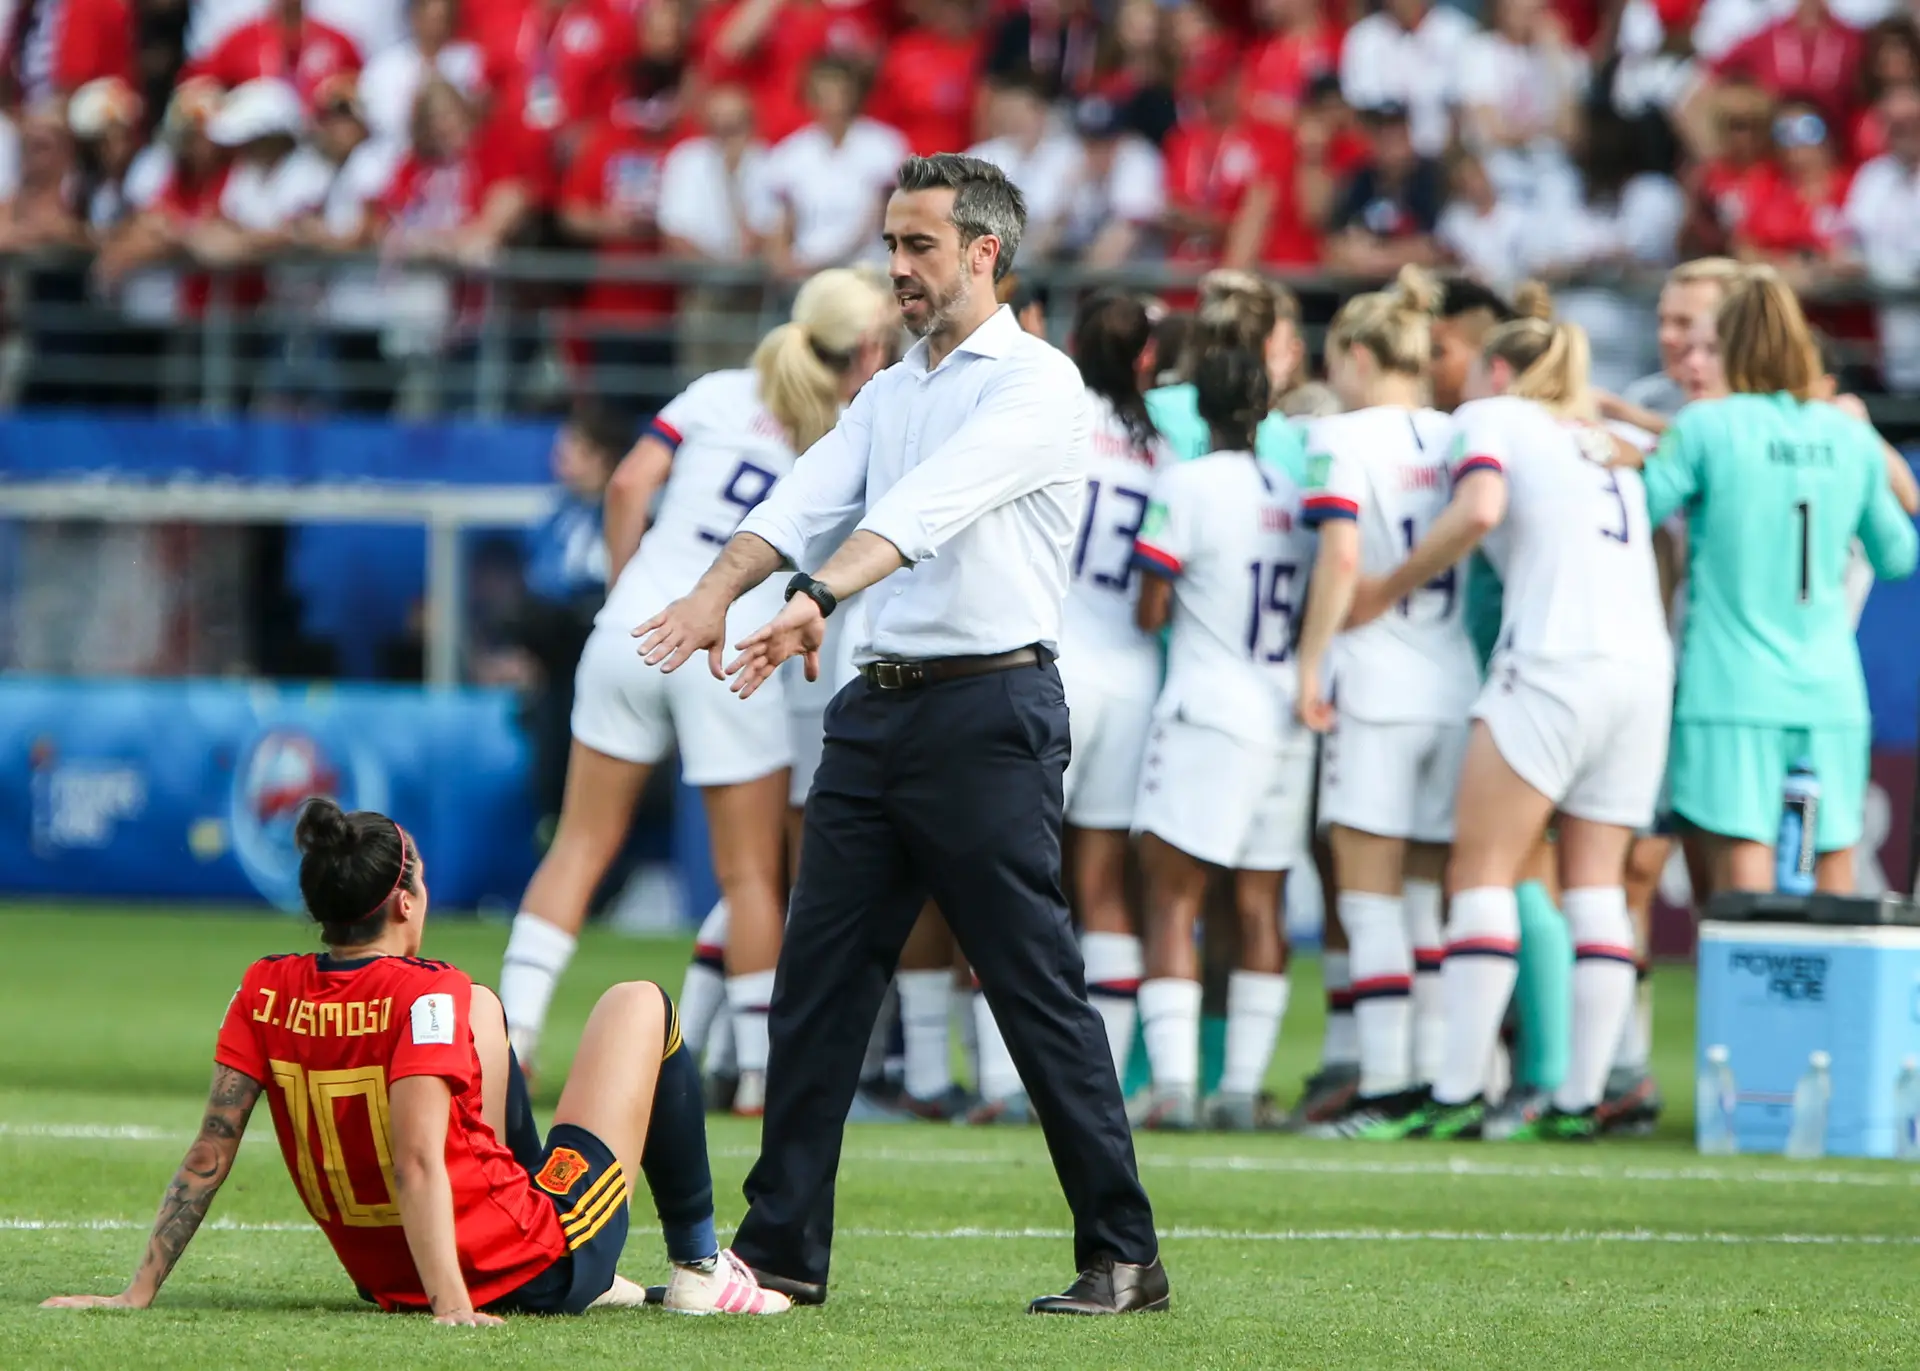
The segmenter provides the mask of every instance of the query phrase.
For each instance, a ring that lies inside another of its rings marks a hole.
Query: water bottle
[[[1794,1092],[1792,1120],[1784,1155],[1797,1159],[1816,1159],[1824,1155],[1825,1147],[1828,1105],[1831,1096],[1830,1057],[1826,1051],[1815,1051],[1810,1056],[1808,1070],[1802,1077]]]
[[[1712,1045],[1706,1051],[1706,1062],[1698,1078],[1696,1098],[1699,1143],[1698,1150],[1702,1155],[1735,1155],[1738,1150],[1735,1128],[1736,1088],[1729,1062],[1729,1051],[1724,1045]]]
[[[1809,760],[1802,758],[1791,767],[1783,786],[1781,824],[1776,850],[1776,889],[1781,894],[1803,896],[1812,894],[1815,888],[1816,840],[1816,822],[1821,788]]]
[[[1905,1058],[1896,1084],[1895,1101],[1895,1129],[1894,1154],[1897,1159],[1920,1162],[1920,1060],[1910,1056]]]

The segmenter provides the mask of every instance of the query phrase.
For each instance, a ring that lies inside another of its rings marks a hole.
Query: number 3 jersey
[[[1469,402],[1455,412],[1454,480],[1482,470],[1503,476],[1508,489],[1504,520],[1485,538],[1482,548],[1503,582],[1503,614],[1497,650],[1532,659],[1563,661],[1602,658],[1671,672],[1671,644],[1653,556],[1645,490],[1636,472],[1607,466],[1614,450],[1610,435],[1599,427],[1559,418],[1530,399],[1498,397]]]
[[[1359,534],[1361,575],[1369,578],[1387,576],[1425,536],[1449,501],[1451,417],[1434,410],[1380,406],[1317,420],[1309,430],[1305,518],[1314,527],[1334,519],[1354,520]],[[1463,570],[1455,566],[1374,621],[1336,638],[1331,654],[1331,685],[1341,714],[1369,722],[1465,722],[1480,685],[1478,666],[1463,624]]]
[[[792,469],[796,458],[784,429],[762,402],[757,374],[749,368],[714,372],[694,382],[660,411],[647,432],[674,452],[672,465],[656,510],[636,552],[610,593],[599,619],[627,630],[691,589],[710,566],[741,521]],[[775,576],[743,595],[729,614],[729,648],[740,632],[755,630],[779,612],[784,578]]]
[[[289,1175],[355,1285],[384,1309],[424,1309],[428,1304],[402,1226],[392,1166],[389,1091],[393,1082],[414,1075],[440,1076],[453,1094],[445,1151],[461,1266],[476,1308],[519,1288],[569,1251],[555,1208],[534,1189],[527,1172],[481,1118],[481,1072],[469,1025],[470,979],[445,963],[398,956],[351,960],[310,954],[267,957],[251,965],[226,1013],[215,1060],[262,1083]]]
[[[1173,582],[1173,605],[1166,677],[1155,715],[1213,727],[1254,743],[1277,744],[1291,734],[1296,681],[1292,655],[1295,625],[1315,547],[1302,519],[1301,491],[1287,475],[1244,452],[1216,452],[1161,472],[1155,482],[1152,503],[1135,545],[1136,565]]]

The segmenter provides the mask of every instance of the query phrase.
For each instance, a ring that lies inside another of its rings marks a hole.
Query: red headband
[[[400,858],[399,867],[394,884],[387,893],[369,912],[365,917],[370,918],[379,913],[399,891],[405,881],[408,869],[409,837],[404,829],[394,821],[394,826],[400,842]]]

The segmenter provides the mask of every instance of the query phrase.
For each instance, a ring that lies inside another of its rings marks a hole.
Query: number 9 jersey
[[[460,1265],[476,1309],[511,1293],[567,1255],[570,1247],[554,1207],[535,1190],[528,1172],[481,1119],[481,1070],[468,1021],[472,984],[465,974],[442,962],[391,956],[355,959],[310,954],[265,957],[250,967],[226,1012],[215,1060],[263,1085],[286,1166],[304,1202],[359,1291],[385,1309],[425,1309],[428,1303],[403,1229],[392,1165],[389,1090],[393,1081],[427,1074],[444,1078],[452,1094],[446,1152]]]
[[[1174,584],[1167,676],[1156,706],[1134,822],[1137,830],[1153,833],[1191,856],[1232,869],[1286,870],[1304,856],[1312,774],[1312,739],[1292,719],[1297,683],[1292,650],[1314,544],[1303,524],[1300,490],[1287,475],[1247,453],[1218,452],[1162,471],[1136,545],[1136,566]]]
[[[654,517],[600,612],[578,668],[572,730],[575,740],[603,754],[635,764],[656,765],[679,743],[685,781],[699,788],[744,783],[786,768],[792,760],[782,678],[776,677],[744,701],[711,676],[703,653],[670,675],[643,666],[629,631],[693,588],[746,515],[793,469],[795,458],[783,428],[761,402],[756,372],[746,369],[716,372],[700,379],[661,410],[646,435],[673,451],[672,465]],[[773,618],[781,609],[784,578],[775,575],[737,599],[728,613],[725,658],[732,659],[732,645]]]

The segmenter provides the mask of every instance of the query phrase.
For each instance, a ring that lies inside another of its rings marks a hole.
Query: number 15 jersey
[[[451,1186],[459,1261],[475,1307],[482,1307],[518,1288],[569,1251],[554,1207],[535,1190],[527,1172],[481,1118],[481,1072],[470,1029],[471,980],[448,964],[414,958],[380,957],[352,960],[309,954],[265,957],[250,967],[226,1012],[215,1060],[262,1083],[289,1176],[355,1285],[384,1309],[426,1309],[427,1302],[402,1225],[393,1171],[389,1092],[392,1083],[408,1076],[439,1075],[452,1092],[445,1156]]]
[[[1359,531],[1361,575],[1380,578],[1398,567],[1448,504],[1451,485],[1448,458],[1452,419],[1436,410],[1380,406],[1317,420],[1309,430],[1305,519],[1314,526],[1336,519],[1353,519]],[[1373,622],[1338,636],[1333,645],[1331,682],[1341,715],[1365,721],[1464,723],[1480,685],[1477,664],[1462,622],[1463,570],[1455,566]]]
[[[1279,744],[1293,731],[1292,711],[1297,689],[1293,652],[1295,625],[1313,555],[1313,540],[1302,522],[1301,490],[1286,474],[1244,452],[1219,452],[1163,470],[1155,481],[1153,499],[1136,543],[1136,565],[1173,582],[1173,605],[1166,677],[1155,715],[1205,725],[1257,744]]]

